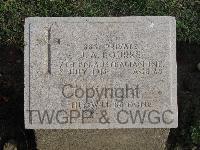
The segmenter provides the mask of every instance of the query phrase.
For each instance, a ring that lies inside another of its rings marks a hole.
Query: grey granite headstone
[[[25,24],[25,48],[24,57],[25,87],[24,94],[25,104],[24,108],[25,116],[25,124],[26,128],[37,129],[99,129],[122,128],[176,128],[178,124],[177,95],[176,46],[176,25],[174,17],[160,16],[156,17],[121,17],[85,18],[77,17],[45,18],[35,17],[27,18]]]

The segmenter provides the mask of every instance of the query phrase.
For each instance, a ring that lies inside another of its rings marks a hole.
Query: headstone
[[[24,56],[25,88],[24,93],[25,105],[24,109],[25,115],[25,127],[31,129],[101,129],[124,128],[176,128],[178,124],[177,95],[176,48],[176,26],[174,17],[161,16],[153,17],[144,17],[99,17],[95,18],[83,17],[40,18],[40,17],[27,18],[25,24],[25,49]]]

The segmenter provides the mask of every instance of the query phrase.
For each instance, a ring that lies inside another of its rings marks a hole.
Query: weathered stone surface
[[[178,126],[178,116],[176,94],[177,81],[176,72],[176,33],[175,18],[164,16],[162,17],[146,17],[92,18],[27,18],[25,25],[25,52],[24,57],[25,71],[25,88],[24,92],[25,104],[25,122],[26,128],[42,129],[99,129],[122,128],[173,128]]]
[[[100,130],[97,129],[93,130],[36,130],[37,144],[37,148],[40,150],[96,150],[163,150],[167,147],[165,145],[167,137],[168,137],[169,129],[118,129]]]

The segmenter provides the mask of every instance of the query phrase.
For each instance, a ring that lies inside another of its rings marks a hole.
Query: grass
[[[199,124],[200,124],[199,122],[196,126],[192,127],[191,126],[191,130],[192,134],[191,134],[193,142],[196,144],[199,144],[200,142],[200,128]]]
[[[0,0],[0,45],[13,46],[23,49],[23,26],[25,17],[34,16],[55,16],[53,17],[60,16],[116,16],[149,15],[164,15],[175,16],[177,20],[177,40],[180,41],[200,42],[200,25],[199,16],[200,10],[197,8],[200,8],[200,2],[196,0],[186,1],[188,0],[123,0],[71,0],[67,1],[61,0],[35,0],[29,1],[7,0]]]

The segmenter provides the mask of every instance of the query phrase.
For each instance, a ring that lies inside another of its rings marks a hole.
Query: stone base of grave
[[[168,136],[170,129],[110,129],[108,130],[36,130],[37,146],[38,150],[164,150],[166,146],[165,146]]]

